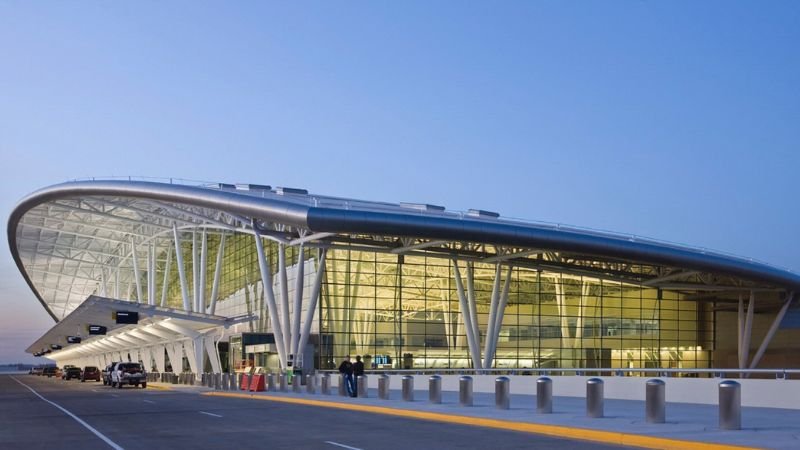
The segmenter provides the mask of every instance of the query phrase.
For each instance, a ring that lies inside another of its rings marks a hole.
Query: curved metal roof
[[[550,224],[506,219],[485,211],[454,212],[435,205],[373,202],[307,194],[305,190],[255,185],[220,184],[190,185],[128,180],[88,180],[59,184],[36,191],[22,200],[11,213],[8,223],[9,246],[19,269],[44,306],[57,321],[98,289],[98,284],[113,266],[119,269],[131,255],[131,247],[157,241],[158,236],[169,236],[173,223],[183,229],[207,228],[233,232],[258,233],[287,244],[361,247],[374,250],[512,264],[544,270],[558,270],[689,292],[754,289],[800,291],[800,276],[788,270],[736,256],[633,236]]]

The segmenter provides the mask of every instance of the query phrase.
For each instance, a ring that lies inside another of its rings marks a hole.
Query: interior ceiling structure
[[[174,242],[174,231],[206,230],[212,233],[256,233],[283,244],[340,249],[357,249],[401,255],[416,255],[493,264],[499,263],[540,271],[630,283],[702,296],[714,295],[720,298],[747,291],[791,292],[800,289],[800,277],[792,272],[744,258],[632,236],[551,224],[507,220],[489,211],[452,212],[436,205],[371,202],[308,194],[305,190],[257,185],[206,184],[190,185],[128,180],[90,180],[64,183],[40,190],[21,200],[9,219],[8,234],[10,248],[18,266],[34,292],[56,321],[65,317],[91,295],[98,294],[111,278],[131,290],[134,276],[134,260],[151,250],[158,260]]]

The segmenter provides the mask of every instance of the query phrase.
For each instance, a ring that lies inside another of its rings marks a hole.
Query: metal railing
[[[689,369],[669,368],[562,368],[518,369],[478,369],[419,368],[421,369],[371,369],[364,372],[372,374],[403,375],[479,375],[550,376],[563,375],[586,376],[637,376],[719,378],[746,378],[754,376],[770,376],[776,379],[800,379],[800,369],[742,369],[728,368],[724,369],[708,368],[693,368]],[[339,373],[335,370],[318,370],[322,373]]]

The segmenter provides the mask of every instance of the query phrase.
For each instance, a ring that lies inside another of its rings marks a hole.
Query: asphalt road
[[[0,448],[50,449],[117,448],[131,449],[184,448],[200,449],[207,448],[336,449],[467,449],[518,448],[609,449],[617,447],[517,432],[402,418],[359,412],[241,399],[202,396],[198,394],[135,388],[113,389],[94,382],[65,381],[29,375],[0,375]],[[43,399],[24,386],[20,382],[37,392]]]

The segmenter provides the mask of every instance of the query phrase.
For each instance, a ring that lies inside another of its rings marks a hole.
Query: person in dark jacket
[[[352,364],[353,376],[355,389],[356,395],[358,391],[358,376],[364,375],[364,364],[361,360],[361,356],[357,354],[356,358],[356,362]]]
[[[346,391],[349,396],[354,397],[356,396],[356,389],[355,382],[353,376],[353,365],[350,360],[349,354],[344,359],[340,365],[338,369],[343,376]]]

